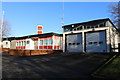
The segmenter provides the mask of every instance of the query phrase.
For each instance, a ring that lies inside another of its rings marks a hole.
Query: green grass
[[[106,66],[105,65],[104,69],[101,70],[97,73],[103,75],[104,75],[109,78],[114,79],[119,79],[120,80],[119,77],[120,79],[120,54],[119,56]]]

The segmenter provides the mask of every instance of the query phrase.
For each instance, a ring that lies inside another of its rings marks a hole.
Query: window
[[[27,41],[27,44],[31,43],[29,42],[31,41]]]
[[[77,43],[77,45],[80,45],[80,43]]]
[[[84,26],[84,29],[87,29],[87,26]]]
[[[84,28],[81,26],[76,29],[78,30],[82,30]]]
[[[48,39],[48,45],[52,45],[52,39]]]
[[[42,47],[43,43],[43,40],[40,40],[40,44]]]
[[[44,45],[47,45],[48,43],[48,39],[45,39],[44,41]]]
[[[112,26],[112,31],[115,32],[115,30]]]
[[[98,25],[96,25],[95,28],[98,28]]]
[[[73,30],[76,31],[76,28]]]
[[[77,28],[77,30],[80,30],[80,28]]]
[[[91,26],[91,28],[94,28],[94,26]]]
[[[104,27],[104,24],[103,23],[98,26],[100,27]]]
[[[19,46],[21,46],[21,41],[19,41]]]
[[[9,42],[6,42],[6,46],[8,43]]]
[[[24,46],[23,41],[20,42],[22,42],[22,46]]]
[[[91,42],[87,43],[90,45],[93,43]]]
[[[87,29],[90,29],[90,26],[87,26]]]
[[[24,41],[24,46],[26,46],[26,41]]]
[[[99,44],[103,44],[102,40],[101,42],[100,40]]]
[[[97,42],[94,42],[94,44],[97,44]]]
[[[19,46],[17,41],[16,47],[17,46]]]
[[[64,28],[64,32],[72,31],[72,29]]]
[[[71,45],[71,43],[68,44]]]
[[[75,43],[72,44],[75,45]]]

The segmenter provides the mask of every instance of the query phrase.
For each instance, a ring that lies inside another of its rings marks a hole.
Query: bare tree
[[[2,37],[6,37],[10,35],[11,30],[10,23],[9,25],[8,21],[4,20],[3,22],[2,29]]]
[[[118,28],[120,32],[120,2],[116,3],[118,4],[111,5],[109,6],[111,15],[113,22],[116,26],[116,28]]]

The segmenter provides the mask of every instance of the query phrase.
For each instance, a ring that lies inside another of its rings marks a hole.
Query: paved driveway
[[[3,56],[2,59],[2,77],[5,78],[44,78],[42,79],[47,78],[89,78],[90,74],[104,61],[111,55],[107,54],[84,54],[72,53],[70,54],[52,54],[48,55],[34,56],[26,57],[22,56]]]

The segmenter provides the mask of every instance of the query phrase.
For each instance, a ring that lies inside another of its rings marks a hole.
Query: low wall
[[[2,48],[2,52],[7,52],[11,49],[8,48]]]
[[[55,52],[59,53],[59,52],[52,50],[22,50],[13,49],[9,50],[9,55],[13,55],[22,56],[28,56],[35,55],[48,54],[55,53]]]

